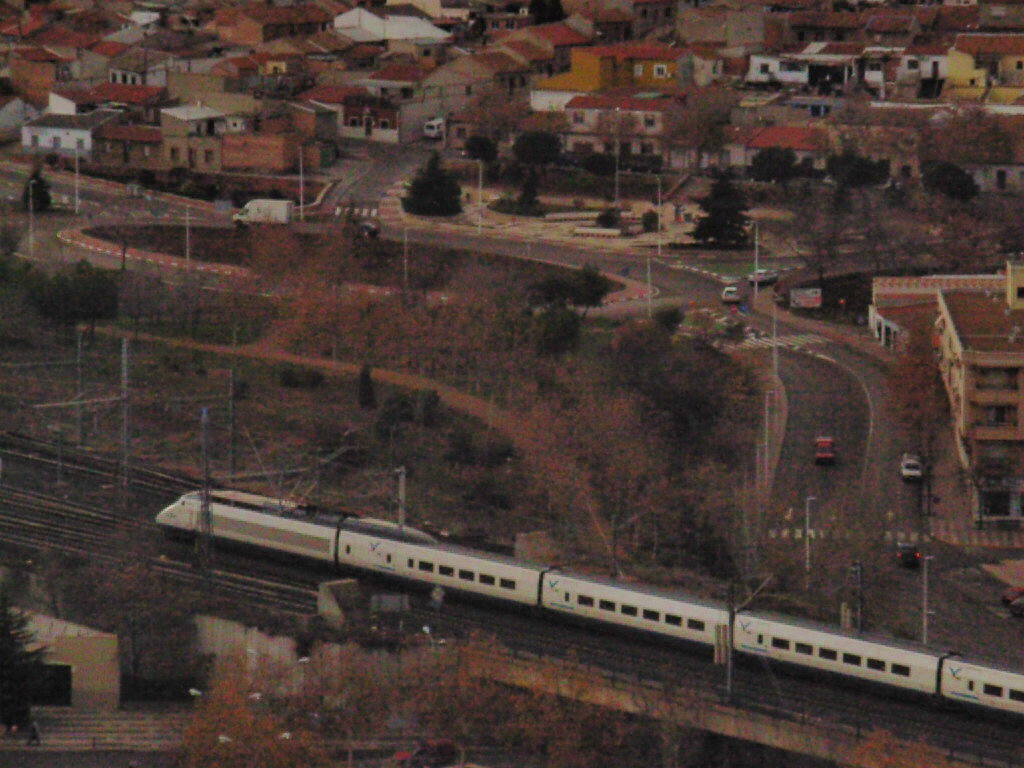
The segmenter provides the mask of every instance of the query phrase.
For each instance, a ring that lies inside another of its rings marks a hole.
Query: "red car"
[[[816,464],[834,464],[836,459],[834,438],[828,436],[819,436],[815,439],[814,454],[814,460]]]

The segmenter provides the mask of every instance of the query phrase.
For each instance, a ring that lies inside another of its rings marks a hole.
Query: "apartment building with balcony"
[[[957,448],[961,464],[970,475],[975,519],[979,524],[1003,522],[1019,526],[1024,516],[1024,263],[1008,262],[1003,290],[977,291],[940,290],[937,294],[937,354],[941,375],[949,397]]]

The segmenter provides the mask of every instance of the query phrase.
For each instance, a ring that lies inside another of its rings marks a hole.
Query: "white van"
[[[442,118],[435,118],[425,122],[423,129],[423,134],[425,138],[434,139],[443,139],[445,134],[445,120]]]

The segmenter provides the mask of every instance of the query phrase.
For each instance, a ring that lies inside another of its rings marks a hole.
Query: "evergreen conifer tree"
[[[693,238],[702,243],[709,243],[721,247],[736,247],[744,245],[748,238],[747,227],[749,219],[746,213],[749,207],[744,194],[733,182],[729,173],[719,173],[716,177],[709,194],[705,197],[699,199],[698,203],[704,214],[698,221],[693,233]]]
[[[31,647],[36,639],[28,627],[28,617],[10,604],[6,589],[0,586],[0,722],[5,728],[12,725],[22,725],[28,716],[33,681],[38,678],[46,649]]]
[[[403,207],[407,212],[418,215],[435,216],[451,216],[461,212],[461,190],[454,176],[442,168],[439,154],[434,151],[425,165],[416,175],[410,184],[408,194],[403,199]]]

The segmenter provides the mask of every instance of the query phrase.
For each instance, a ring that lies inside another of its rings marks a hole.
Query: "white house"
[[[28,154],[55,154],[67,157],[88,157],[92,151],[94,131],[100,126],[118,119],[122,113],[112,110],[98,110],[84,114],[65,115],[61,114],[45,114],[31,121],[22,127],[21,134],[22,150]]]
[[[410,16],[378,16],[363,8],[357,8],[337,16],[334,20],[335,31],[358,42],[383,42],[401,40],[409,40],[442,42],[450,40],[451,34],[421,18]]]

